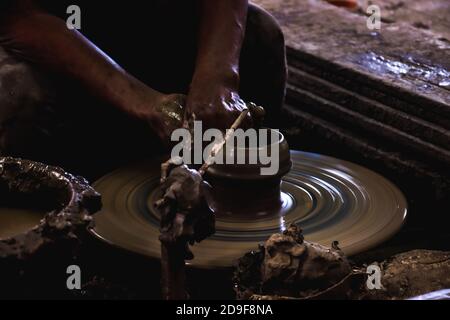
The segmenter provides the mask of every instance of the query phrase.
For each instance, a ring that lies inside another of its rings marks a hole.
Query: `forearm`
[[[65,22],[37,9],[31,9],[27,8],[2,17],[0,29],[0,35],[2,43],[8,49],[25,59],[54,72],[64,78],[76,81],[95,96],[128,113],[132,113],[141,108],[151,90],[139,81],[131,76],[78,32],[67,28]]]
[[[199,6],[201,17],[199,33],[199,42],[196,69],[194,76],[193,82],[198,81],[199,78],[213,78],[212,80],[219,80],[231,86],[238,86],[239,82],[239,63],[242,44],[244,38],[248,7],[248,0],[199,0]]]

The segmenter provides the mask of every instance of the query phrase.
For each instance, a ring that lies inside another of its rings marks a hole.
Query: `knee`
[[[252,42],[258,46],[261,50],[268,50],[269,54],[283,60],[285,57],[285,40],[283,32],[280,26],[274,17],[269,13],[257,5],[251,4],[249,8],[247,24],[247,34],[250,42]]]
[[[43,81],[40,81],[43,77],[28,64],[19,60],[13,55],[9,53],[0,45],[0,155],[11,155],[23,157],[30,157],[30,150],[34,150],[34,147],[44,140],[47,131],[39,129],[43,123],[40,121],[47,121],[42,118],[48,110],[48,91]]]
[[[288,77],[288,71],[286,53],[285,40],[283,32],[280,26],[274,17],[269,13],[263,9],[257,6],[252,4],[249,8],[246,33],[241,58],[242,66],[245,73],[250,74],[254,73],[259,74],[261,73],[256,71],[263,69],[268,78],[268,82],[283,91]]]
[[[2,116],[7,107],[20,109],[20,102],[31,102],[42,97],[42,91],[37,78],[37,74],[30,65],[25,62],[21,61],[14,55],[6,50],[0,44],[0,101],[2,105]]]
[[[277,127],[278,123],[279,113],[284,102],[288,72],[286,60],[286,53],[284,36],[281,28],[274,17],[258,6],[252,5],[249,8],[246,34],[241,55],[241,63],[240,67],[241,81],[241,96],[245,99],[256,103],[265,107],[268,115],[266,124],[269,126]]]

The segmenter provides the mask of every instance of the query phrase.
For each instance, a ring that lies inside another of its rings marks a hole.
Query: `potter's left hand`
[[[153,95],[152,98],[145,99],[152,102],[150,107],[145,105],[141,108],[133,110],[132,113],[139,119],[148,123],[153,131],[159,136],[161,142],[165,145],[170,145],[171,137],[173,131],[183,126],[184,107],[186,98],[183,94],[162,94],[158,93]]]
[[[236,86],[223,84],[219,81],[206,79],[202,81],[193,81],[187,100],[185,120],[192,120],[192,115],[195,114],[195,120],[202,120],[204,128],[215,128],[224,130],[230,128],[241,112],[247,108],[245,103],[238,94]],[[246,128],[251,127],[251,119],[249,115],[241,127]]]

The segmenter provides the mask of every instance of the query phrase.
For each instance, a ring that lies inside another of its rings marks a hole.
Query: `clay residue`
[[[101,205],[100,195],[91,188],[85,179],[68,174],[61,169],[30,161],[10,158],[0,158],[0,191],[2,198],[11,201],[26,201],[39,209],[46,209],[48,212],[38,227],[29,232],[16,237],[0,241],[0,258],[19,259],[30,258],[39,251],[44,244],[48,244],[68,238],[75,239],[80,232],[86,232],[86,228],[92,223],[91,215],[100,209]]]
[[[209,208],[205,198],[205,194],[207,186],[202,177],[196,170],[190,169],[187,166],[183,165],[173,168],[167,178],[163,178],[162,184],[163,196],[156,204],[162,216],[161,225],[161,234],[160,239],[164,244],[169,245],[179,244],[185,247],[183,257],[186,261],[194,258],[188,244],[192,245],[196,242],[200,242],[215,232],[215,219],[213,214]]]
[[[253,252],[248,254],[241,259],[235,274],[236,289],[239,299],[251,298],[255,296],[271,296],[299,298],[319,297],[323,293],[327,293],[342,282],[352,274],[351,266],[335,242],[331,248],[327,248],[320,245],[304,241],[301,230],[296,226],[292,225],[288,230],[281,234],[274,234],[261,247],[259,252]]]

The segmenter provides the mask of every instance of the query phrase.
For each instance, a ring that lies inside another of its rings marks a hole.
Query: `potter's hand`
[[[185,101],[186,97],[180,94],[172,94],[168,95],[160,94],[154,99],[148,100],[150,105],[133,112],[140,119],[149,124],[151,128],[158,136],[163,144],[169,145],[171,140],[171,136],[174,130],[182,127],[183,123]]]
[[[196,118],[203,121],[205,127],[221,129],[229,129],[234,122],[239,116],[246,106],[239,96],[239,84],[240,78],[239,69],[241,49],[245,34],[248,5],[248,0],[199,0],[198,5],[200,16],[198,38],[198,46],[195,69],[187,102],[187,120],[190,120],[190,115],[195,114]],[[247,128],[251,126],[250,115],[240,127]]]
[[[185,120],[192,120],[194,114],[196,120],[202,120],[205,128],[228,129],[242,112],[247,108],[245,103],[239,96],[236,89],[229,86],[218,83],[214,81],[193,82],[187,100]],[[247,128],[251,126],[251,120],[249,115],[240,127]]]

